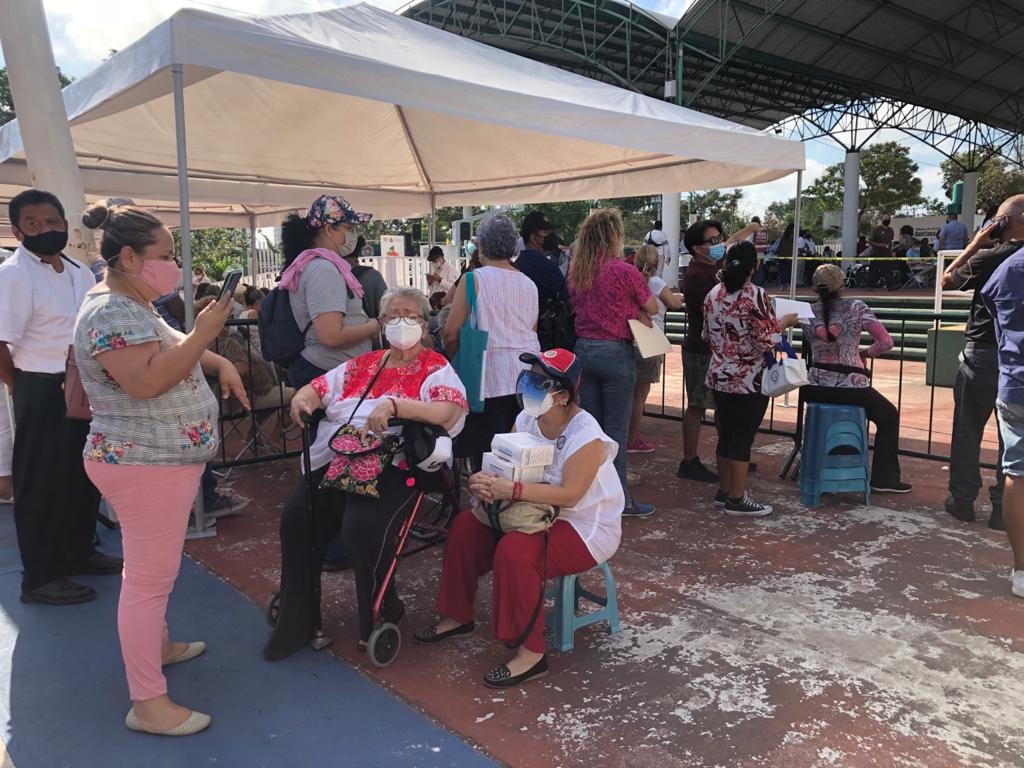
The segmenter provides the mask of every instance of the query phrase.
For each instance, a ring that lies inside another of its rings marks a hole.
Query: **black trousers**
[[[961,356],[961,361],[954,387],[954,407],[949,474],[949,492],[958,502],[973,503],[983,485],[979,465],[981,443],[986,425],[994,409],[998,388],[998,372],[997,351],[994,345],[981,345],[968,342]],[[997,459],[996,484],[988,490],[993,511],[1001,510],[1004,485],[1002,466],[1003,445],[1001,433],[997,430],[999,437],[999,453]]]
[[[716,412],[718,439],[716,455],[724,459],[742,462],[749,462],[752,445],[769,403],[769,397],[758,393],[729,393],[712,390]]]
[[[495,434],[510,432],[521,409],[515,394],[485,399],[483,412],[468,414],[463,431],[460,435],[455,452],[457,456],[471,458],[474,463],[473,469],[478,471],[482,462],[482,454],[490,449],[491,443]]]
[[[315,539],[315,554],[309,536],[308,492],[305,478],[301,479],[285,503],[280,524],[281,554],[281,594],[279,618],[270,642],[298,649],[312,637],[315,626],[320,623],[321,607],[312,600],[315,579],[320,579],[320,568],[327,544],[340,531],[345,552],[354,570],[357,596],[360,638],[366,641],[373,629],[372,612],[374,598],[384,580],[395,553],[397,528],[412,508],[418,489],[406,486],[404,473],[392,466],[382,472],[379,484],[380,498],[376,499],[329,489],[318,489],[327,467],[312,472]],[[394,615],[399,600],[392,580],[382,608],[385,615]]]
[[[872,387],[857,388],[847,387],[829,387],[806,385],[800,389],[802,399],[808,403],[814,402],[831,404],[860,406],[864,408],[867,419],[875,424],[876,430],[870,482],[874,486],[883,487],[900,481],[900,471],[898,455],[899,439],[899,410],[880,393]]]
[[[23,567],[22,590],[31,590],[73,573],[81,567],[92,553],[100,493],[89,480],[85,472],[82,455],[90,422],[66,419],[62,379],[18,371],[13,396],[14,415],[16,423],[13,457],[13,480],[15,495],[14,515]]]

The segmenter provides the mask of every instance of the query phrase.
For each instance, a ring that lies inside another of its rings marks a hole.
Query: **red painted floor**
[[[800,506],[796,484],[775,477],[792,444],[787,438],[758,437],[752,493],[777,505],[774,517],[755,521],[725,519],[710,503],[715,488],[674,478],[680,443],[679,423],[648,419],[646,433],[662,448],[630,463],[645,479],[634,495],[659,506],[653,518],[625,521],[622,547],[611,563],[618,584],[623,632],[612,638],[599,626],[579,631],[574,652],[551,654],[552,675],[517,690],[499,693],[483,687],[480,677],[508,654],[488,636],[489,583],[482,584],[478,617],[484,621],[474,637],[427,650],[410,642],[413,629],[431,622],[441,554],[437,549],[403,562],[398,584],[409,610],[402,624],[407,642],[393,667],[378,671],[355,649],[354,592],[350,573],[329,574],[324,577],[326,630],[337,639],[331,650],[439,721],[510,766],[746,766],[877,765],[976,766],[1024,764],[1024,737],[1017,708],[1024,696],[1024,602],[1009,593],[1010,558],[1004,535],[954,521],[941,510],[947,476],[939,462],[903,459],[904,477],[916,486],[910,496],[873,496],[871,508],[848,496],[812,510]],[[244,516],[220,521],[217,538],[188,543],[189,554],[261,603],[278,582],[277,521],[279,505],[296,480],[295,465],[289,461],[234,471],[233,490],[254,499]]]

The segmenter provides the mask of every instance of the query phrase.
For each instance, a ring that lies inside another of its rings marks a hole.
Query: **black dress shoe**
[[[20,597],[21,603],[33,603],[59,606],[83,603],[95,600],[96,594],[93,588],[63,578],[55,580],[35,589],[22,591]]]
[[[1006,530],[1002,512],[1001,510],[993,510],[988,522],[988,527],[993,530],[1004,531]]]
[[[532,667],[520,675],[512,676],[507,666],[503,664],[496,667],[487,673],[484,678],[485,685],[494,688],[507,688],[516,686],[547,675],[549,670],[546,656],[542,656],[540,660]]]
[[[122,573],[124,565],[123,558],[98,552],[93,552],[87,559],[84,564],[75,571],[76,574],[89,575],[110,575]]]
[[[475,621],[473,620],[443,632],[438,632],[436,624],[419,630],[415,632],[414,637],[415,642],[422,644],[433,644],[438,643],[450,638],[468,635],[474,632],[475,628]]]

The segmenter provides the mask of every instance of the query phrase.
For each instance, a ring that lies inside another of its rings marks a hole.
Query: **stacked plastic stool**
[[[864,408],[854,406],[814,403],[807,403],[805,414],[800,476],[801,504],[812,507],[818,504],[823,493],[857,492],[864,494],[864,503],[869,505],[870,483],[868,450],[869,444]]]
[[[607,563],[603,562],[591,570],[601,570],[605,584],[605,596],[600,596],[585,589],[579,582],[579,574],[567,575],[553,579],[553,584],[548,589],[545,595],[554,599],[553,624],[554,646],[562,652],[572,650],[574,643],[574,633],[580,628],[606,620],[609,625],[609,633],[615,635],[621,631],[614,578]],[[600,607],[595,610],[578,615],[580,603],[583,598]]]

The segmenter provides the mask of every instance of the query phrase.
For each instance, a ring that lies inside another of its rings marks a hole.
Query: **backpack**
[[[258,326],[262,355],[265,360],[287,367],[304,349],[306,335],[312,324],[312,319],[304,329],[300,329],[296,321],[290,302],[290,293],[278,285],[261,301],[258,317]]]
[[[573,352],[576,339],[575,326],[575,315],[567,298],[561,298],[553,297],[546,300],[539,313],[537,325],[537,334],[542,352],[557,348],[563,348]],[[565,283],[561,293],[565,296]]]

